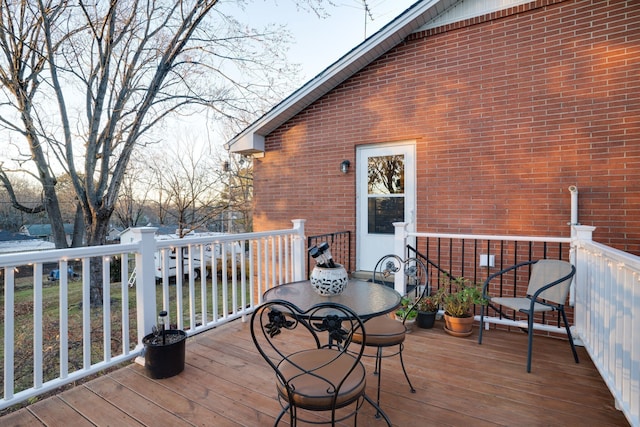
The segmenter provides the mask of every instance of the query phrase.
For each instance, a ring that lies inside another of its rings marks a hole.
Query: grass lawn
[[[33,386],[34,354],[34,303],[33,282],[31,277],[16,278],[15,293],[14,316],[13,320],[15,341],[14,357],[15,393]],[[60,367],[60,288],[59,281],[48,281],[46,275],[43,279],[42,341],[43,356],[43,382],[59,377]],[[123,296],[121,282],[112,282],[110,286],[110,304],[109,308],[111,321],[110,346],[112,356],[123,353],[123,337],[128,334],[130,350],[136,347],[137,341],[136,288],[126,287],[128,302],[127,307],[129,324],[128,331],[122,331]],[[82,281],[70,279],[66,296],[68,325],[68,373],[82,369],[83,361],[83,338]],[[103,360],[104,348],[103,306],[90,307],[91,364]],[[188,279],[182,285],[182,313],[184,329],[190,329],[189,292]],[[175,283],[168,286],[169,300],[170,322],[174,327],[177,323],[176,314],[177,289]],[[0,295],[0,311],[3,321],[0,331],[0,357],[4,358],[4,290]],[[200,283],[197,279],[194,289],[194,305],[196,314],[202,310],[202,292]],[[207,281],[207,320],[213,319],[212,289],[211,277]],[[218,301],[217,313],[219,317],[223,309],[222,281],[218,279],[217,287]],[[162,283],[157,283],[156,290],[158,311],[162,309]],[[227,309],[231,311],[232,284],[230,279],[227,288]],[[0,365],[0,379],[4,374],[4,359]],[[239,300],[241,293],[240,284],[238,283],[237,295]],[[199,314],[196,318],[196,323],[202,322]],[[247,290],[247,302],[249,297],[249,290]]]

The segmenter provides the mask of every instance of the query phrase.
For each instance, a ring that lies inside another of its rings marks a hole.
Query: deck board
[[[519,332],[487,331],[481,346],[477,344],[477,329],[470,338],[457,338],[446,335],[439,321],[432,330],[417,329],[406,337],[405,361],[417,393],[410,393],[396,357],[384,359],[383,366],[381,405],[396,426],[427,425],[450,426],[574,425],[629,426],[623,414],[615,409],[613,399],[583,347],[578,349],[580,363],[575,365],[567,341],[535,336],[532,373],[526,373],[526,335]],[[279,411],[273,374],[253,347],[247,323],[236,321],[188,339],[185,371],[178,376],[161,380],[150,379],[144,373],[144,368],[135,363],[0,418],[0,425],[57,425],[182,426],[271,426]],[[359,425],[367,426],[384,425],[373,417],[374,411],[367,406],[359,418]],[[376,378],[372,375],[368,378],[367,393],[375,398]],[[373,371],[373,358],[364,358],[368,371]]]

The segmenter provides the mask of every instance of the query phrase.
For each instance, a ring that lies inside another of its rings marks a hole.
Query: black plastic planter
[[[436,316],[436,312],[421,312],[419,311],[417,315],[416,321],[417,325],[421,328],[428,329],[433,328],[435,321]]]
[[[157,379],[168,378],[178,374],[184,370],[186,333],[181,330],[165,330],[165,343],[164,345],[162,336],[157,336],[150,334],[143,338],[143,343],[145,347],[145,366],[147,374],[150,378]]]

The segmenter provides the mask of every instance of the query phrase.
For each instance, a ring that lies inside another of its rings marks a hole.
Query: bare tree
[[[227,190],[225,195],[227,202],[228,215],[232,217],[229,223],[233,225],[227,228],[229,232],[248,232],[252,230],[253,172],[252,162],[248,158],[232,156],[224,164],[225,178],[227,182]]]
[[[114,208],[114,214],[120,226],[124,228],[135,227],[141,225],[140,222],[144,220],[146,205],[148,201],[148,193],[145,189],[149,187],[150,178],[145,172],[141,163],[133,160],[123,178],[120,190],[120,194]]]
[[[216,165],[211,162],[209,157],[196,150],[195,145],[182,144],[189,146],[189,149],[175,150],[155,158],[151,167],[154,178],[151,187],[160,203],[161,217],[165,225],[169,222],[177,225],[179,236],[182,237],[192,230],[204,227],[215,218],[226,208],[226,203],[220,198],[221,190],[224,186],[222,176],[216,169]]]
[[[218,0],[113,0],[105,2],[59,0],[17,1],[0,2],[0,124],[12,140],[17,165],[32,172],[42,186],[43,202],[57,247],[67,247],[57,186],[59,174],[69,174],[84,222],[86,245],[99,245],[105,242],[109,224],[132,153],[159,139],[166,120],[179,114],[193,114],[203,107],[214,111],[219,118],[231,118],[259,112],[251,108],[269,105],[291,75],[282,54],[285,44],[280,27],[259,33],[242,25],[215,9]],[[7,168],[0,164],[1,183],[13,194]],[[316,9],[322,0],[299,0],[302,5]]]
[[[404,192],[404,160],[403,156],[393,155],[395,156],[382,156],[369,159],[368,170],[368,188],[369,194],[395,194]]]
[[[188,0],[165,2],[146,0],[115,0],[101,2],[35,1],[4,2],[0,8],[0,80],[2,92],[0,121],[5,129],[23,138],[14,142],[17,161],[28,163],[43,188],[43,205],[52,224],[57,245],[65,247],[63,223],[56,186],[58,174],[69,173],[83,215],[87,245],[104,244],[109,223],[132,153],[157,139],[166,119],[178,113],[194,113],[199,108],[210,108],[221,117],[241,117],[255,105],[265,105],[273,100],[291,70],[284,64],[282,32],[277,27],[261,33],[253,31],[215,10],[216,0]],[[320,0],[306,0],[302,4],[317,8]]]
[[[23,205],[26,209],[21,210],[15,208],[14,202],[8,191],[2,186],[0,186],[0,230],[5,230],[15,232],[23,225],[27,222],[38,222],[46,221],[45,211],[39,210],[31,212],[36,207],[41,206],[41,193],[40,189],[27,179],[21,178],[15,178],[12,189],[17,193],[22,195],[23,201]]]

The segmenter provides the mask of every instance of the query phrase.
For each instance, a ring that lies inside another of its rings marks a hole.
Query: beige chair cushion
[[[380,347],[398,345],[404,341],[406,336],[406,329],[402,322],[397,320],[392,319],[386,316],[377,316],[365,322],[366,337],[366,341],[365,345]],[[362,334],[355,332],[353,335],[353,341],[357,343],[362,343]]]
[[[292,355],[280,363],[279,368],[285,378],[289,381],[293,391],[293,401],[295,406],[312,410],[331,410],[333,395],[329,383],[336,385],[346,374],[356,362],[352,355],[344,353],[335,359],[338,354],[337,350],[325,349],[313,349],[299,352]],[[364,394],[365,384],[365,367],[358,361],[356,366],[345,380],[337,395],[336,408],[342,407],[351,403],[360,396]],[[289,400],[285,384],[279,379],[277,386],[279,393],[285,400]],[[313,374],[303,372],[313,370]]]
[[[510,308],[516,311],[524,310],[528,312],[531,306],[531,300],[527,298],[505,297],[498,297],[494,298],[491,298],[491,302],[495,304]],[[534,308],[534,312],[551,311],[553,310],[553,308],[536,302]]]
[[[571,273],[571,264],[565,261],[557,260],[543,259],[533,264],[527,294],[532,295],[542,287]],[[540,294],[539,298],[547,300],[559,304],[565,304],[570,287],[572,279],[568,279],[544,291]]]

